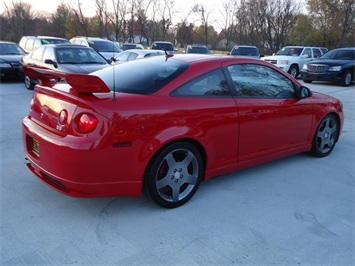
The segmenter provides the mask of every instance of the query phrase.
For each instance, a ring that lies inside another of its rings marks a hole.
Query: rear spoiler
[[[65,79],[68,84],[72,87],[72,89],[78,93],[105,93],[110,92],[109,88],[103,80],[98,77],[93,75],[83,74],[66,73],[58,71],[37,67],[27,66],[23,66],[23,71],[30,79],[35,80],[39,80],[41,85],[51,87],[53,87],[58,79],[59,78]]]

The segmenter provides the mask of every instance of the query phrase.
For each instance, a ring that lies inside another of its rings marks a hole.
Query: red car
[[[201,181],[226,173],[297,153],[306,152],[319,157],[327,156],[333,149],[340,135],[344,119],[341,102],[332,97],[311,91],[288,74],[268,63],[257,59],[227,56],[186,54],[161,56],[137,60],[103,69],[89,74],[66,74],[48,70],[25,67],[24,72],[33,79],[41,80],[41,85],[36,85],[28,116],[23,119],[23,139],[28,168],[45,183],[65,194],[79,197],[138,196],[145,188],[153,201],[166,208],[178,207],[185,203],[194,195]],[[64,78],[68,83],[55,84],[59,77]]]

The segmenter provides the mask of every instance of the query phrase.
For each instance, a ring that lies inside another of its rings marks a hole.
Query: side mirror
[[[54,66],[56,68],[58,68],[58,66],[57,62],[56,62],[51,59],[45,59],[44,62],[46,64],[50,64]]]
[[[311,90],[308,88],[304,86],[301,86],[299,89],[299,97],[300,99],[304,99],[310,97],[312,94]]]

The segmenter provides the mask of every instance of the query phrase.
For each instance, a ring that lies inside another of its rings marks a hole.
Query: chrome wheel
[[[328,115],[323,119],[319,125],[314,138],[311,153],[316,156],[319,157],[323,157],[328,155],[333,149],[338,139],[339,131],[339,127],[338,122],[335,116],[333,115]]]
[[[289,70],[289,74],[295,78],[297,77],[299,73],[298,72],[298,68],[294,65],[292,65]]]
[[[163,207],[172,208],[180,206],[189,200],[195,193],[201,181],[203,169],[201,156],[198,150],[192,145],[188,143],[175,143],[163,150],[156,159],[148,171],[148,175],[146,176],[148,188],[148,192],[151,198],[158,204]]]
[[[342,85],[345,86],[349,86],[352,80],[352,76],[351,72],[347,71],[344,75]]]

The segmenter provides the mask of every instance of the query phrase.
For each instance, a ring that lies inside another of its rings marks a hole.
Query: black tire
[[[299,74],[299,70],[297,65],[291,65],[288,71],[289,74],[295,78],[297,78]]]
[[[34,90],[35,83],[27,76],[25,76],[24,79],[25,86],[27,90]]]
[[[341,85],[345,87],[349,86],[351,83],[353,79],[353,77],[351,71],[346,71],[343,76],[341,81]]]
[[[312,146],[310,154],[317,157],[324,157],[330,154],[334,147],[338,139],[340,127],[339,128],[339,123],[334,114],[329,114],[323,118],[318,126],[313,139]]]
[[[308,83],[312,83],[312,80],[303,79],[303,82]]]
[[[184,204],[193,197],[201,182],[204,172],[204,166],[201,154],[195,146],[186,142],[179,142],[169,145],[156,155],[148,167],[144,179],[149,197],[156,203],[161,206],[167,208],[175,208]]]

